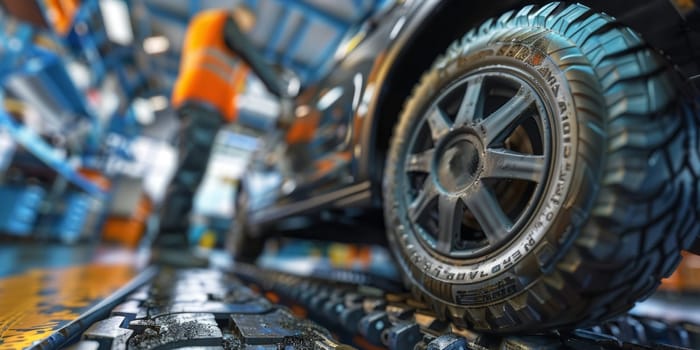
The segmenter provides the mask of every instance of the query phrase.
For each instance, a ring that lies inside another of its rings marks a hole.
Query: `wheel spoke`
[[[521,87],[517,93],[512,98],[490,115],[484,119],[481,123],[486,132],[486,142],[488,146],[495,140],[499,138],[507,130],[511,130],[516,125],[524,111],[534,102],[534,98],[530,92]]]
[[[462,101],[455,120],[455,125],[460,126],[471,122],[476,118],[477,108],[481,95],[483,81],[483,77],[478,76],[468,81],[468,86]]]
[[[433,141],[436,141],[449,132],[450,126],[446,115],[440,108],[436,106],[432,110],[426,117],[430,128]]]
[[[431,206],[434,202],[437,196],[438,196],[438,192],[434,184],[433,177],[429,176],[426,180],[421,191],[415,199],[410,205],[408,209],[410,219],[416,224],[419,220]]]
[[[511,151],[504,149],[487,149],[485,157],[485,168],[482,176],[485,178],[497,178],[526,180],[534,182],[540,182],[545,171],[545,157],[542,155],[530,155]]]
[[[405,167],[407,172],[411,172],[430,173],[430,166],[433,159],[435,150],[434,149],[430,149],[425,151],[418,153],[410,155],[407,160]]]
[[[446,195],[440,195],[438,202],[438,211],[439,215],[438,228],[439,232],[437,236],[437,240],[436,249],[444,254],[448,254],[452,252],[453,246],[455,241],[461,233],[462,205],[458,197],[453,197]]]
[[[512,223],[501,207],[495,195],[487,188],[482,185],[475,192],[471,193],[463,198],[464,203],[474,216],[481,227],[490,244],[496,244],[501,240],[507,237],[512,227]]]
[[[405,221],[416,230],[410,233],[435,255],[458,259],[475,259],[486,256],[512,239],[542,201],[543,188],[550,173],[549,162],[552,152],[551,118],[536,87],[527,77],[507,68],[490,67],[478,70],[442,88],[437,96],[431,99],[411,125],[400,159],[401,179],[408,179],[399,198]]]

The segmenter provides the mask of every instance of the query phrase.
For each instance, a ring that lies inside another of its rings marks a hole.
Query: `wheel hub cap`
[[[436,170],[438,181],[442,190],[448,193],[455,194],[463,191],[470,187],[478,178],[482,161],[482,148],[480,145],[480,141],[473,136],[460,136],[450,140],[441,152]]]

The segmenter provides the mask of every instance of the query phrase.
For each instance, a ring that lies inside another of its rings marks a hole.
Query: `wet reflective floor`
[[[140,259],[135,253],[113,248],[83,245],[77,246],[24,244],[20,243],[4,243],[0,248],[0,348],[5,349],[27,347],[47,339],[124,286],[138,274]]]

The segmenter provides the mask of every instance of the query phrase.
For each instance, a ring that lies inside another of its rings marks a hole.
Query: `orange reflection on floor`
[[[46,338],[100,301],[128,283],[137,274],[132,266],[120,265],[90,264],[57,269],[37,269],[18,275],[0,279],[0,349],[9,349],[24,348]]]
[[[696,255],[686,252],[682,252],[682,259],[675,271],[671,276],[663,280],[659,290],[671,292],[677,292],[696,293],[700,292],[700,255]]]

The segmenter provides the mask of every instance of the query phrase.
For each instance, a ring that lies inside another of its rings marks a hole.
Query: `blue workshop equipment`
[[[88,234],[96,232],[96,227],[98,223],[96,218],[99,217],[103,206],[102,202],[83,192],[72,191],[68,191],[57,200],[51,212],[44,215],[41,219],[41,233],[49,238],[60,241],[64,243],[74,243],[86,237]]]
[[[39,211],[46,192],[42,187],[34,185],[11,185],[0,185],[0,200],[2,203],[3,210],[0,210],[0,232],[18,236],[27,236],[31,234],[34,228]]]

